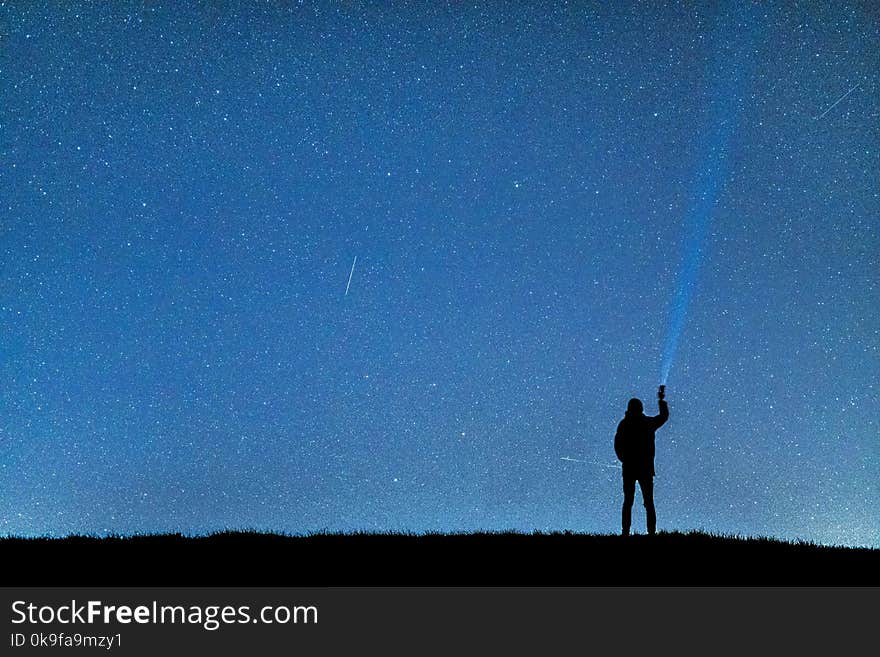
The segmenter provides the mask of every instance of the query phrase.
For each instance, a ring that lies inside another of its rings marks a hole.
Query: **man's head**
[[[633,398],[628,401],[627,412],[629,414],[642,414],[644,409],[642,402],[637,398]]]

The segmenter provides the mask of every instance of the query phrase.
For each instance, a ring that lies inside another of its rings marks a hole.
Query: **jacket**
[[[659,400],[660,413],[656,417],[647,416],[642,413],[632,413],[628,412],[618,425],[614,441],[615,452],[622,465],[624,478],[638,478],[650,476],[655,476],[654,462],[655,452],[655,431],[667,421],[669,416],[668,403],[664,400]]]

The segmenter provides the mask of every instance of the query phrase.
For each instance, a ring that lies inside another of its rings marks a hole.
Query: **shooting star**
[[[355,256],[352,265],[348,281],[346,287],[344,297],[348,294],[353,274],[357,260],[357,256]]]
[[[622,466],[618,464],[614,464],[604,463],[596,461],[590,461],[572,458],[573,457],[560,457],[560,460],[579,463],[596,465],[597,466],[609,468],[621,469]]]
[[[856,89],[860,86],[860,84],[856,84],[843,95],[839,98],[832,104],[821,114],[817,116],[815,120],[820,120],[838,104],[844,100],[847,97]]]

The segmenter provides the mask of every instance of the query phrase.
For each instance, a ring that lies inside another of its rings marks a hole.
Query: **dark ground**
[[[230,586],[563,585],[880,585],[880,550],[820,546],[771,540],[718,537],[700,533],[661,533],[655,537],[635,536],[626,539],[607,535],[516,533],[402,535],[398,534],[319,534],[301,537],[254,533],[225,533],[202,537],[154,535],[120,538],[0,539],[3,586]]]

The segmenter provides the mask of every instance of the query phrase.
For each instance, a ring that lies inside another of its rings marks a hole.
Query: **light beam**
[[[731,16],[735,24],[750,25],[753,29],[744,30],[741,40],[732,47],[733,52],[719,54],[713,68],[707,76],[712,83],[707,148],[700,160],[702,164],[695,177],[692,194],[692,201],[684,220],[685,235],[682,262],[678,275],[675,293],[670,307],[667,335],[664,345],[661,362],[660,383],[666,385],[675,358],[686,321],[688,310],[697,284],[700,267],[706,253],[715,207],[729,173],[730,154],[734,131],[742,112],[742,103],[737,101],[745,86],[745,79],[751,68],[757,22],[752,16]],[[728,25],[718,24],[719,34],[727,34]],[[739,7],[740,11],[748,12],[748,8]]]

